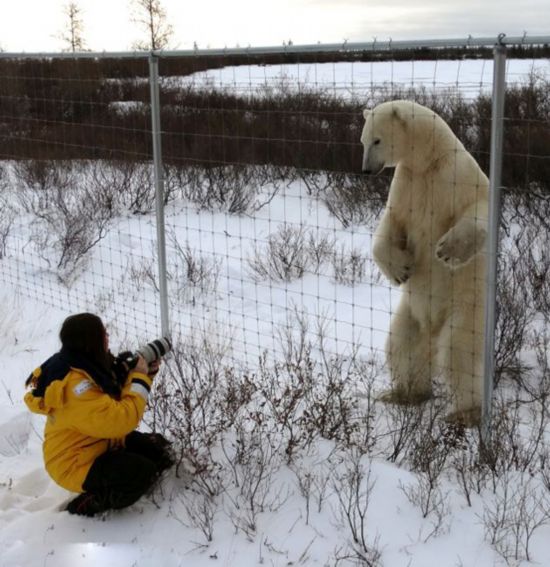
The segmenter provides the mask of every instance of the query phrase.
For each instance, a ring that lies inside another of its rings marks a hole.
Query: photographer
[[[108,334],[100,318],[90,313],[82,313],[66,318],[60,330],[61,350],[47,360],[28,377],[26,385],[33,389],[25,394],[25,402],[32,412],[46,415],[43,449],[46,470],[56,483],[68,490],[81,493],[68,504],[67,510],[73,514],[91,516],[109,509],[119,509],[133,504],[152,487],[162,471],[173,465],[169,442],[160,434],[145,434],[135,430],[143,415],[152,383],[159,366],[158,360],[148,365],[140,355],[134,368],[120,371],[120,363],[109,351]]]

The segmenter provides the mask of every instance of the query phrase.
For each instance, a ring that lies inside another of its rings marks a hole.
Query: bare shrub
[[[273,419],[279,431],[281,441],[284,445],[284,451],[287,463],[290,464],[299,450],[311,443],[314,436],[311,431],[304,426],[304,413],[306,405],[305,400],[306,390],[312,389],[311,373],[307,371],[307,367],[293,367],[276,364],[271,367],[263,360],[260,367],[260,386],[265,405],[265,409]]]
[[[35,217],[31,229],[31,241],[35,244],[38,253],[50,267],[54,266],[61,284],[70,285],[79,271],[83,268],[88,260],[89,252],[105,236],[111,217],[110,213],[97,198],[87,183],[82,182],[80,164],[67,164],[52,162],[29,161],[17,164],[16,173],[20,181],[18,196],[23,208]],[[53,252],[54,260],[49,259],[48,251]]]
[[[216,498],[206,491],[200,486],[193,486],[183,494],[177,494],[177,499],[182,505],[186,513],[186,520],[180,520],[177,514],[171,514],[178,520],[187,527],[191,527],[199,530],[205,542],[198,544],[202,546],[208,546],[213,540],[215,518],[218,506]]]
[[[175,300],[184,303],[195,303],[199,297],[217,292],[220,270],[220,261],[215,257],[207,257],[192,249],[188,242],[183,246],[178,240],[176,235],[172,232],[171,241],[176,257],[173,267],[167,272],[172,288],[171,297]]]
[[[23,210],[27,213],[33,214],[38,210],[42,208],[48,208],[51,206],[55,188],[60,187],[65,187],[70,181],[70,168],[66,162],[60,162],[45,160],[16,161],[13,166],[15,184],[17,191],[16,196]]]
[[[202,334],[186,341],[174,341],[175,346],[163,372],[162,379],[158,379],[149,404],[149,410],[145,417],[145,423],[153,430],[161,432],[174,441],[177,459],[177,474],[186,470],[192,470],[194,474],[194,482],[200,485],[205,493],[214,496],[221,492],[225,481],[220,474],[221,467],[212,454],[213,449],[219,442],[222,432],[229,427],[232,414],[225,411],[224,396],[228,370],[223,363],[229,345],[215,345],[204,330]]]
[[[261,250],[256,247],[252,256],[247,259],[248,264],[254,278],[258,280],[265,280],[270,279],[274,281],[288,282],[302,277],[311,265],[307,246],[306,229],[301,225],[297,227],[285,224],[280,226],[275,233],[269,234],[266,250]]]
[[[271,203],[275,196],[281,191],[286,189],[294,182],[297,177],[296,170],[290,167],[269,165],[248,166],[252,169],[252,178],[250,182],[258,186],[256,197],[249,212],[256,212],[260,210]]]
[[[315,170],[311,170],[301,168],[297,170],[300,180],[306,188],[306,191],[308,195],[316,197],[325,193],[330,188],[331,181],[326,172]]]
[[[549,406],[546,403],[550,397],[550,353],[547,347],[550,342],[550,326],[546,323],[539,331],[532,334],[530,346],[535,354],[536,360],[536,365],[531,374],[531,379],[526,387],[531,399],[539,405],[541,412],[548,418],[547,412],[544,412],[544,408]]]
[[[329,172],[327,176],[329,189],[322,194],[322,199],[331,214],[338,219],[344,228],[359,224],[368,225],[379,215],[385,204],[389,183],[385,177],[370,177],[334,172]]]
[[[302,496],[305,500],[305,524],[309,526],[312,496],[313,480],[314,472],[308,467],[307,469],[301,466],[295,466],[290,469],[295,473],[298,487]]]
[[[90,163],[88,174],[96,195],[104,203],[107,210],[115,217],[121,214],[123,209],[122,202],[123,196],[129,192],[135,167],[133,162],[121,162],[119,166],[116,162],[107,162],[95,161]]]
[[[214,168],[215,167],[205,169],[203,173],[203,183],[205,187],[207,208],[218,208],[234,214],[246,213],[253,203],[256,191],[251,182],[252,178],[251,172],[247,168],[238,166],[230,166],[232,167]]]
[[[361,437],[357,392],[358,384],[368,375],[364,372],[366,364],[357,355],[357,346],[351,345],[349,353],[331,354],[326,343],[326,321],[321,320],[317,324],[315,346],[318,356],[317,360],[310,358],[305,366],[309,375],[309,383],[311,387],[304,389],[304,395],[306,408],[303,413],[302,424],[311,435],[319,435],[325,439],[334,440],[342,443],[347,447],[360,445],[365,442]]]
[[[445,405],[432,400],[417,409],[417,421],[413,420],[416,426],[414,431],[406,431],[410,423],[407,419],[400,424],[405,428],[398,438],[406,449],[409,463],[413,471],[417,473],[417,483],[400,487],[409,501],[420,509],[423,518],[430,518],[431,524],[427,533],[422,529],[418,536],[425,541],[442,533],[446,528],[445,519],[449,513],[445,495],[440,488],[440,480],[453,450],[460,445],[463,434],[462,428],[448,424],[444,419],[445,411]]]
[[[381,552],[378,546],[379,542],[378,535],[373,538],[371,534],[372,528],[368,519],[368,510],[373,490],[376,482],[372,477],[370,461],[365,468],[361,461],[362,454],[356,452],[352,452],[345,457],[345,470],[343,474],[335,472],[333,483],[333,488],[338,500],[338,506],[335,515],[340,524],[348,528],[351,539],[348,545],[340,548],[336,554],[337,563],[344,562],[349,562],[370,567],[381,565]]]
[[[321,269],[334,255],[335,239],[327,233],[320,233],[312,229],[308,232],[307,241],[307,254],[310,261],[310,268],[313,273],[317,274],[321,274]]]
[[[540,189],[548,195],[550,172],[547,156],[547,149],[550,142],[550,132],[548,126],[550,118],[549,90],[550,80],[547,75],[533,71],[527,80],[509,85],[506,91],[506,138],[503,149],[503,180],[505,185],[520,193],[530,193],[531,189]],[[482,123],[480,142],[485,143],[489,138],[489,123]],[[479,96],[477,109],[482,102],[483,97]],[[489,100],[485,102],[490,108],[491,98],[486,96]]]
[[[271,363],[265,356],[260,359],[258,388],[261,395],[263,411],[268,413],[276,425],[289,466],[303,450],[308,451],[319,437],[334,441],[344,447],[356,447],[363,451],[369,451],[376,443],[376,407],[374,401],[374,383],[379,375],[380,367],[370,359],[358,357],[355,347],[351,347],[351,353],[338,355],[328,352],[323,321],[318,322],[315,329],[310,329],[307,313],[296,310],[288,316],[286,324],[280,326],[276,332],[283,357]]]
[[[420,509],[423,518],[429,518],[431,523],[428,531],[421,530],[418,535],[424,542],[443,533],[448,528],[445,521],[450,512],[446,500],[446,494],[441,490],[440,481],[452,450],[456,448],[462,436],[461,428],[448,424],[443,420],[442,408],[432,403],[426,407],[418,430],[411,440],[409,451],[409,461],[413,470],[417,472],[417,483],[410,485],[402,485],[401,488],[409,501]]]
[[[124,190],[119,191],[119,197],[124,207],[134,214],[147,214],[154,210],[156,199],[156,193],[153,174],[153,167],[151,163],[137,163],[119,162],[116,166],[115,172],[128,182]]]
[[[282,168],[268,165],[264,166],[242,165],[233,164],[222,167],[206,167],[202,164],[198,165],[189,165],[185,164],[180,166],[165,166],[165,194],[167,200],[178,196],[196,205],[200,209],[215,211],[222,211],[234,214],[245,214],[255,212],[270,202],[279,191],[290,184],[296,175],[291,168]]]
[[[523,349],[527,335],[526,331],[534,315],[534,310],[529,282],[536,266],[532,253],[527,252],[533,244],[529,241],[530,230],[520,229],[519,233],[512,236],[503,248],[499,262],[499,277],[497,283],[497,316],[495,340],[495,381],[497,385],[502,376],[508,376],[521,381],[522,367],[519,356]]]
[[[155,210],[156,202],[156,190],[152,162],[141,162],[129,160],[115,160],[91,161],[86,167],[86,171],[89,171],[89,181],[98,199],[116,216],[128,211],[133,214],[147,214]],[[169,183],[164,183],[164,204],[172,197],[173,186]]]
[[[414,405],[388,404],[385,416],[388,422],[387,428],[389,440],[389,445],[386,451],[386,458],[391,462],[401,463],[405,460],[409,453],[410,447],[414,441],[416,433],[422,429],[421,425],[424,417],[424,410],[423,406]]]
[[[301,277],[307,273],[320,274],[325,264],[334,257],[335,239],[328,233],[324,233],[314,229],[306,229],[303,224],[297,227],[285,224],[280,226],[275,233],[270,234],[265,249],[255,246],[252,256],[248,257],[247,261],[253,277],[258,281],[265,280],[290,282]]]
[[[180,193],[182,197],[194,203],[201,209],[227,212],[233,214],[245,214],[258,210],[270,202],[282,187],[288,185],[292,178],[290,169],[265,166],[257,166],[232,164],[221,167],[192,167],[188,166],[167,168],[167,177],[170,194]],[[262,191],[258,191],[258,187],[262,187]]]
[[[419,473],[415,484],[405,485],[401,484],[400,487],[410,503],[419,508],[424,519],[430,519],[430,525],[427,530],[420,528],[418,535],[420,540],[426,543],[430,538],[439,536],[448,531],[449,526],[446,520],[450,514],[450,508],[447,502],[448,494],[442,491],[439,480],[435,480],[430,477],[429,473]]]
[[[151,212],[155,207],[156,194],[153,176],[152,165],[133,161],[98,161],[90,163],[89,168],[90,182],[97,198],[101,200],[106,208],[110,210],[113,216],[117,216],[126,211],[136,214],[143,214]]]
[[[162,85],[164,147],[167,156],[197,164],[270,164],[314,172],[328,169],[338,172],[354,172],[360,166],[362,149],[358,142],[362,121],[361,108],[387,100],[403,98],[426,104],[438,112],[479,161],[484,170],[488,170],[491,97],[483,92],[474,100],[465,100],[453,89],[404,89],[395,84],[370,89],[360,99],[345,97],[337,90],[313,88],[301,84],[299,89],[267,88],[258,96],[213,87],[191,86],[182,89],[181,81],[166,81],[166,75],[185,75],[222,64],[222,60],[198,56],[186,60],[168,58]],[[150,140],[142,131],[147,119],[145,107],[121,117],[111,103],[122,100],[147,101],[147,83],[124,77],[147,77],[147,68],[140,60],[114,61],[52,61],[45,59],[30,65],[13,60],[2,63],[5,76],[19,79],[4,82],[2,89],[6,120],[0,126],[3,136],[4,154],[18,158],[37,157],[92,159],[150,154]],[[547,192],[549,175],[547,155],[548,139],[548,78],[534,76],[528,83],[509,85],[506,95],[507,130],[503,178],[505,185],[523,190],[527,180]],[[225,64],[250,64],[249,53],[226,57]],[[383,57],[435,57],[425,53],[389,52]],[[257,64],[280,63],[277,54],[267,54],[256,59]],[[107,84],[103,77],[120,76],[117,84]],[[339,58],[356,58],[358,54],[341,52]],[[308,54],[306,60],[320,62],[318,54]],[[36,139],[48,139],[48,144],[28,143]],[[362,57],[377,58],[381,55],[363,53]],[[15,127],[23,135],[13,138]],[[335,54],[321,55],[325,62]],[[67,117],[79,118],[69,125]]]
[[[306,517],[306,525],[308,525],[313,506],[319,514],[321,512],[329,494],[329,490],[335,467],[330,458],[324,458],[307,462],[303,456],[290,464],[290,468],[296,476],[296,481],[301,494],[305,501]]]
[[[309,372],[308,367],[313,363],[311,354],[313,346],[310,334],[311,332],[309,319],[307,311],[300,309],[298,305],[293,305],[293,309],[288,311],[285,323],[278,326],[275,332],[278,344],[282,354],[281,361],[288,371],[296,372],[300,376],[300,380],[303,381],[308,379],[307,373]]]
[[[227,439],[221,440],[226,462],[224,468],[228,477],[232,479],[233,488],[227,485],[224,495],[227,501],[227,512],[236,530],[241,531],[252,541],[257,531],[258,514],[268,511],[273,513],[280,508],[288,496],[281,487],[277,490],[274,477],[282,462],[281,440],[269,418],[252,406],[249,411],[240,411],[233,424],[234,436],[231,443],[227,444]]]
[[[128,271],[134,290],[138,292],[145,288],[150,287],[158,293],[160,292],[157,274],[157,270],[154,259],[142,259],[137,263],[132,262],[128,267]]]
[[[335,250],[332,259],[333,272],[336,283],[353,286],[359,284],[365,280],[367,262],[369,261],[368,256],[362,253],[357,249],[352,249],[348,251],[345,246],[341,246],[340,250]]]
[[[550,523],[550,502],[547,494],[541,486],[535,483],[530,474],[510,474],[506,473],[500,478],[493,500],[485,503],[482,521],[485,528],[485,537],[509,565],[515,565],[524,560],[529,561],[533,560],[530,546],[533,535],[541,527]]]
[[[194,166],[185,164],[181,165],[165,165],[164,173],[165,189],[167,196],[167,202],[173,198],[180,198],[194,202],[200,202],[199,196],[201,168]]]
[[[532,397],[517,385],[511,392],[497,391],[493,405],[491,426],[492,430],[491,441],[488,446],[483,447],[483,456],[484,462],[491,472],[491,478],[494,491],[498,483],[498,479],[507,474],[517,471],[524,473],[536,470],[539,463],[539,457],[543,452],[545,445],[545,437],[548,424],[548,411],[546,406],[548,398],[548,384],[542,383],[542,396],[535,392]]]
[[[460,490],[464,497],[468,506],[471,507],[474,493],[480,495],[486,486],[491,474],[490,469],[484,459],[480,440],[479,431],[467,430],[463,432],[464,437],[450,456],[450,471],[456,480]]]
[[[0,244],[0,260],[5,256],[7,249],[7,244],[15,218],[15,212],[6,197],[5,189],[2,189],[2,169],[0,169]]]
[[[412,439],[409,451],[409,457],[412,470],[425,473],[430,483],[435,484],[443,472],[450,454],[456,447],[461,445],[464,432],[460,426],[447,423],[444,417],[444,406],[434,403],[428,403],[424,409],[422,422],[416,436]]]
[[[514,243],[517,250],[517,255],[521,257],[525,267],[522,276],[526,278],[525,282],[529,289],[532,299],[532,307],[542,315],[546,322],[550,322],[550,200],[540,195],[535,189],[527,195],[515,196],[507,201],[510,219],[516,227],[521,227],[518,235],[514,237]]]
[[[11,183],[10,178],[8,166],[0,162],[0,194],[5,195],[9,191]]]
[[[356,364],[354,356],[339,355],[325,356],[323,362],[317,369],[317,379],[315,385],[308,394],[307,403],[307,410],[304,415],[304,425],[309,429],[316,432],[323,438],[337,441],[347,447],[358,446],[361,438],[358,404],[356,393],[356,385],[361,375],[360,365]]]

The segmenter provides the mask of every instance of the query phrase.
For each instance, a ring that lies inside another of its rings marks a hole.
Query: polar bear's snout
[[[377,174],[381,172],[384,167],[385,163],[377,157],[371,148],[367,148],[365,147],[363,155],[362,168],[362,172],[365,174]]]

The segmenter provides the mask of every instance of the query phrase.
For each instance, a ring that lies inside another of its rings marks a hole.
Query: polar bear
[[[393,387],[381,397],[384,401],[396,403],[419,403],[431,397],[434,378],[443,378],[451,391],[454,407],[448,419],[470,427],[479,423],[481,412],[484,352],[486,264],[485,246],[487,235],[488,201],[488,179],[443,119],[431,110],[412,101],[399,100],[384,103],[364,112],[365,124],[360,138],[364,148],[362,172],[373,175],[388,167],[395,168],[385,209],[373,237],[373,256],[382,273],[394,284],[402,287],[401,300],[392,317],[386,347],[386,354]]]

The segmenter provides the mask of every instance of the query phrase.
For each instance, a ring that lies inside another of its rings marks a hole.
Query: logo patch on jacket
[[[75,394],[79,396],[91,388],[94,385],[90,381],[85,379],[80,382],[75,386],[73,390]]]

